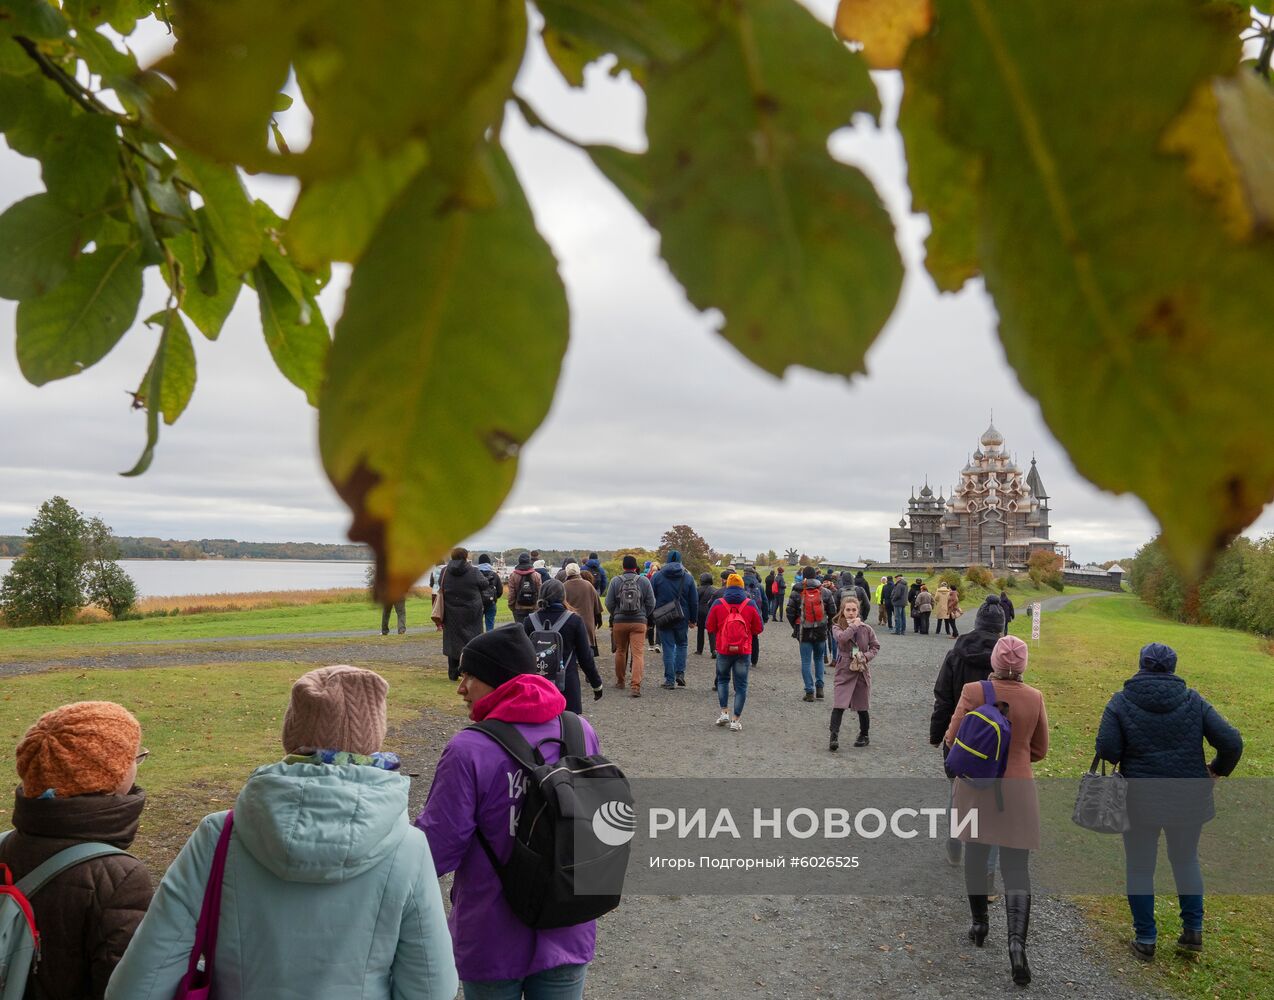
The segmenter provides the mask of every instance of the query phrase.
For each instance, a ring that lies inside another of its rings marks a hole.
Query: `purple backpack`
[[[963,779],[980,788],[989,787],[1004,776],[1011,737],[1011,726],[1007,717],[1008,706],[996,702],[994,686],[988,679],[981,682],[984,704],[968,712],[962,720],[955,736],[955,740],[946,757],[945,766],[949,776]]]

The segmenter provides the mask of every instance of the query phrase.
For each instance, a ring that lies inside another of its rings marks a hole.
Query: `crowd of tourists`
[[[312,671],[295,681],[283,717],[279,760],[254,770],[229,810],[204,817],[154,889],[144,864],[128,853],[147,801],[136,776],[147,755],[138,721],[123,705],[84,701],[52,710],[33,724],[18,745],[13,830],[0,841],[0,872],[13,879],[0,895],[26,900],[43,955],[31,972],[25,997],[151,1000],[192,997],[209,984],[219,997],[452,997],[460,986],[466,998],[579,998],[595,948],[596,919],[531,921],[515,897],[543,891],[509,874],[526,849],[519,824],[532,773],[557,773],[566,755],[602,762],[597,731],[581,716],[583,684],[600,699],[598,628],[610,619],[615,687],[640,697],[646,647],[659,646],[665,690],[685,687],[690,629],[715,659],[716,725],[738,733],[765,624],[785,620],[798,647],[804,701],[823,699],[827,666],[834,672],[828,750],[837,752],[844,713],[857,713],[856,748],[869,746],[871,666],[882,646],[868,619],[874,601],[894,635],[926,631],[930,613],[954,624],[960,609],[953,589],[884,578],[872,591],[861,574],[823,574],[806,566],[789,588],[781,569],[762,580],[751,570],[693,577],[674,550],[660,567],[625,555],[620,573],[610,580],[594,555],[550,573],[527,552],[502,587],[488,560],[456,548],[439,581],[444,653],[473,725],[452,736],[438,761],[424,808],[409,822],[409,779],[385,745],[387,682],[373,671],[338,664]],[[981,822],[945,845],[949,863],[963,865],[973,946],[985,946],[996,869],[1002,881],[1010,975],[1021,986],[1032,979],[1026,951],[1031,909],[1030,854],[1040,846],[1040,818],[1031,770],[1049,751],[1049,722],[1043,694],[1026,683],[1029,647],[1006,631],[1012,604],[992,594],[975,611],[972,629],[954,635],[938,669],[929,739],[941,752],[957,809],[978,809]],[[1222,778],[1234,771],[1244,747],[1238,731],[1176,674],[1176,653],[1154,642],[1140,651],[1138,672],[1110,700],[1101,718],[1095,751],[1130,778]],[[1182,950],[1202,950],[1203,888],[1197,851],[1202,827],[1215,813],[1209,792],[1174,812],[1130,796],[1125,846],[1133,955],[1150,962],[1157,944],[1153,879],[1159,836],[1165,839],[1179,896]],[[513,612],[515,622],[495,628],[487,613],[492,590]],[[999,764],[1002,784],[973,780],[987,762]],[[443,903],[438,878],[453,875],[449,910]]]

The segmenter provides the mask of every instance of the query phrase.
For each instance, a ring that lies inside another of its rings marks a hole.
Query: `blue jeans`
[[[826,652],[826,639],[814,641],[800,641],[800,650],[802,675],[806,693],[814,693],[816,684],[821,688],[824,684],[824,668],[823,659]]]
[[[498,605],[494,604],[488,608],[484,608],[484,617],[485,631],[492,631],[495,627],[495,623]]]
[[[722,711],[726,710],[729,699],[730,680],[732,675],[734,684],[734,698],[733,713],[736,719],[741,715],[745,704],[748,685],[748,679],[751,662],[750,653],[732,655],[718,654],[716,661],[716,682],[719,705]]]
[[[907,605],[893,608],[894,619],[895,618],[893,630],[895,634],[905,634],[906,629]]]
[[[661,648],[665,675],[665,683],[672,684],[677,676],[684,676],[688,651],[688,623],[684,622],[674,626],[657,628],[658,640]]]
[[[1144,944],[1153,944],[1158,936],[1154,913],[1154,880],[1160,829],[1164,836],[1177,890],[1183,930],[1203,930],[1203,881],[1198,856],[1198,847],[1201,831],[1201,825],[1161,827],[1150,825],[1133,828],[1123,834],[1126,859],[1126,885],[1136,940]]]
[[[524,997],[528,1000],[582,1000],[587,965],[560,965],[519,980],[466,981],[462,983],[464,1000],[520,1000]]]

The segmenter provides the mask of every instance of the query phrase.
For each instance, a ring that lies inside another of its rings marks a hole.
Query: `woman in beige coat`
[[[998,788],[977,788],[964,780],[956,781],[953,808],[962,816],[977,810],[977,833],[964,828],[958,838],[965,842],[965,877],[972,920],[968,938],[980,948],[988,932],[987,863],[991,845],[999,845],[1007,915],[1009,954],[1013,979],[1019,985],[1029,984],[1031,977],[1025,949],[1031,905],[1028,852],[1040,848],[1039,804],[1031,764],[1044,758],[1048,750],[1048,720],[1042,693],[1022,682],[1028,659],[1027,645],[1014,635],[999,638],[991,654],[992,676],[996,702],[1008,720],[1011,730],[1004,779]],[[966,683],[946,734],[945,743],[952,747],[962,720],[985,702],[981,683]]]
[[[566,605],[580,616],[586,627],[593,654],[598,655],[596,631],[602,624],[602,608],[601,601],[592,581],[583,578],[579,565],[572,562],[565,567],[565,581]]]

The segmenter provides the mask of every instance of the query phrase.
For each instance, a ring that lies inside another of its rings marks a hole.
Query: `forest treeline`
[[[353,544],[328,544],[308,542],[256,542],[227,539],[176,540],[153,537],[117,536],[121,559],[147,559],[192,560],[216,558],[371,561],[371,552],[366,546]],[[21,555],[26,539],[22,536],[0,536],[0,557]]]

